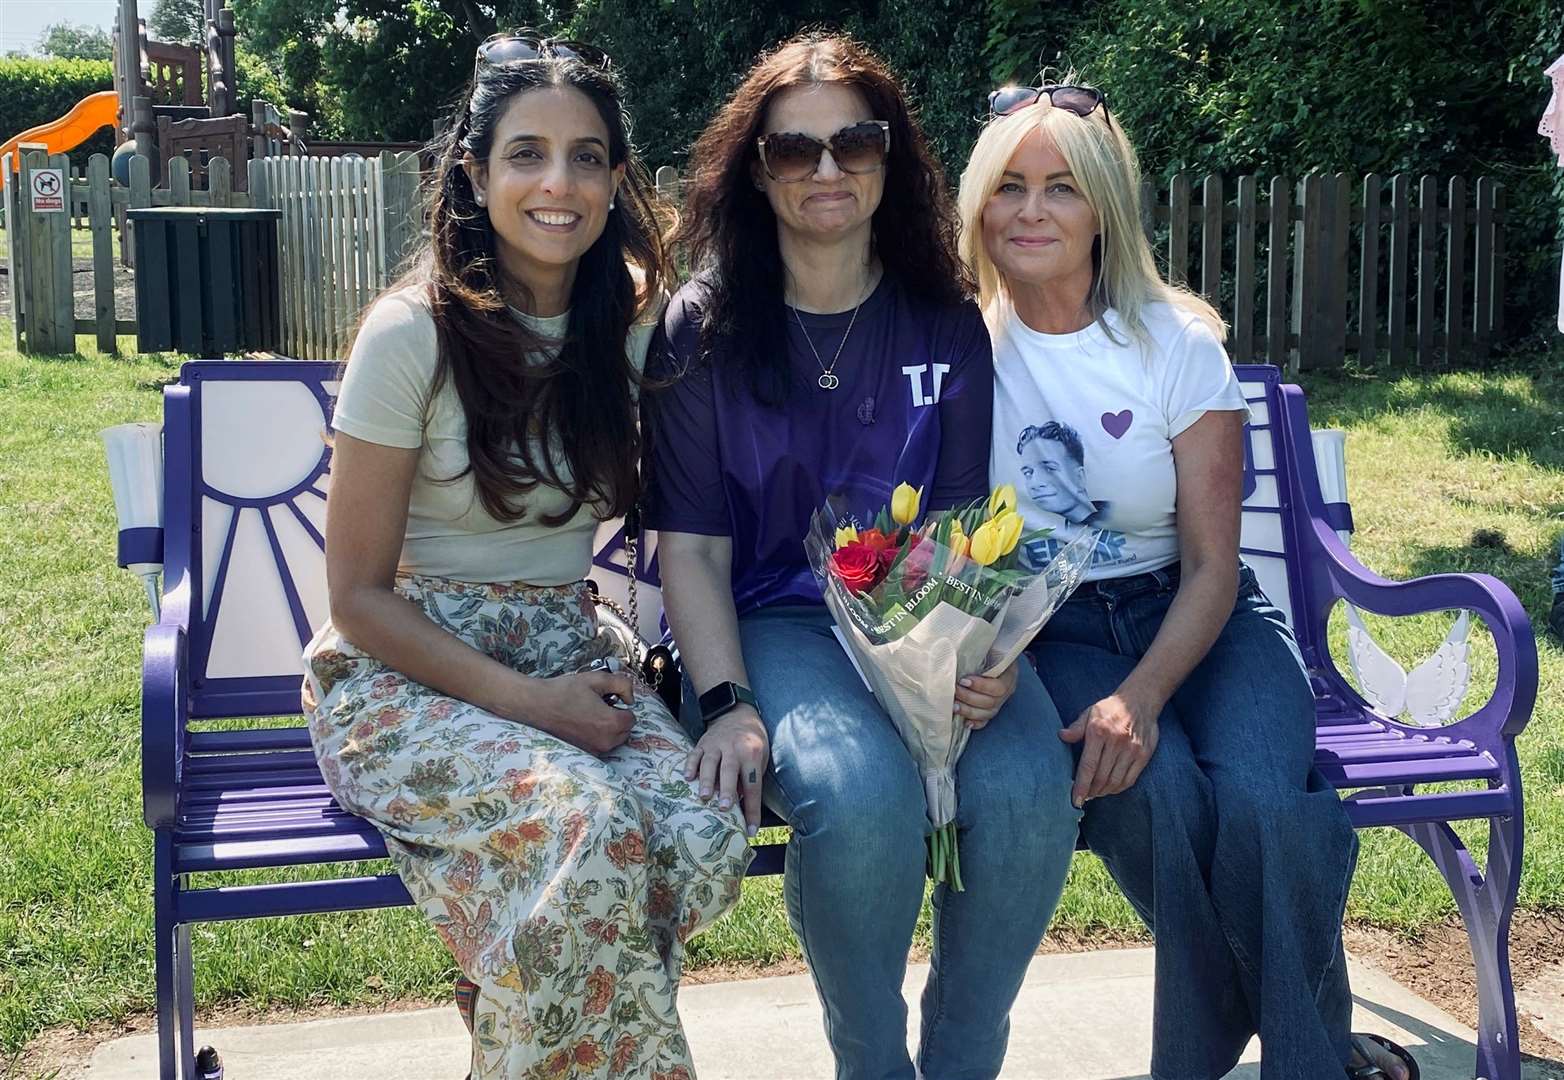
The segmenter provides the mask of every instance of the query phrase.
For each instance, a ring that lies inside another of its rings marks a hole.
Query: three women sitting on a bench
[[[470,990],[474,1077],[693,1077],[675,1003],[685,941],[735,903],[763,801],[789,823],[786,906],[820,993],[839,1078],[996,1077],[1003,1063],[1012,1004],[1060,894],[1079,828],[1158,937],[1153,1077],[1219,1078],[1258,1031],[1265,1078],[1416,1076],[1400,1048],[1353,1037],[1340,927],[1356,842],[1336,795],[1313,768],[1313,701],[1290,630],[1237,557],[1245,401],[1220,344],[1223,326],[1208,304],[1160,281],[1139,225],[1136,157],[1097,91],[1072,85],[1001,91],[962,180],[959,219],[895,75],[850,39],[809,34],[758,62],[696,144],[678,233],[698,275],[665,304],[672,276],[607,58],[580,44],[503,34],[481,45],[468,100],[443,144],[428,252],[364,317],[337,402],[327,550],[332,617],[309,647],[305,705],[325,779],[343,807],[376,823],[412,895],[451,949]],[[962,680],[957,709],[975,730],[958,770],[964,891],[934,889],[934,949],[916,1063],[908,1056],[901,986],[924,885],[924,800],[917,768],[835,639],[801,547],[812,510],[831,495],[882,503],[894,478],[924,487],[929,506],[961,505],[1011,481],[1029,527],[1102,530],[1089,580],[1002,678]],[[641,500],[659,536],[665,604],[685,664],[685,733],[650,689],[600,663],[612,652],[585,584],[595,528]]]

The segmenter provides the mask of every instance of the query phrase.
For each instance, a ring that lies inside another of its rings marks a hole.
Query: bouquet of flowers
[[[1090,563],[1097,533],[1088,529],[1041,567],[1024,565],[1021,546],[1050,532],[1024,529],[1012,484],[997,488],[986,502],[922,516],[920,490],[902,482],[864,528],[837,499],[816,511],[804,546],[840,636],[863,677],[890,716],[921,769],[932,831],[929,841],[930,877],[962,890],[955,824],[956,798],[954,771],[971,729],[954,713],[956,681],[973,673],[994,677],[1007,668],[1079,583]]]

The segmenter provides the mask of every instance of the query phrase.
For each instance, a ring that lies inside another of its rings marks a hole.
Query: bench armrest
[[[188,710],[188,650],[185,629],[176,622],[164,621],[149,627],[144,638],[142,693],[142,766],[143,818],[149,829],[171,828],[177,820]]]
[[[1321,516],[1313,516],[1306,531],[1307,557],[1330,591],[1325,604],[1317,604],[1322,628],[1331,601],[1343,598],[1361,609],[1384,615],[1401,616],[1467,608],[1483,620],[1492,635],[1499,665],[1493,697],[1473,714],[1440,729],[1442,734],[1486,744],[1498,736],[1513,740],[1530,720],[1538,684],[1538,660],[1534,635],[1528,615],[1513,592],[1500,580],[1488,574],[1445,573],[1399,582],[1380,577],[1358,561]],[[1320,656],[1330,659],[1321,642]]]

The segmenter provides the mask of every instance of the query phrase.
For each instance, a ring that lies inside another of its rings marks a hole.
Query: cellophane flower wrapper
[[[920,538],[910,529],[901,558],[927,559],[928,576],[911,591],[901,587],[906,577],[893,569],[882,584],[855,596],[831,570],[839,513],[830,503],[815,512],[804,545],[825,601],[853,658],[921,769],[930,824],[937,830],[954,823],[957,806],[954,770],[972,730],[954,712],[957,680],[973,673],[996,676],[1012,663],[1083,578],[1098,537],[1091,531],[1062,548],[1044,568],[1021,574],[981,567],[930,536]]]

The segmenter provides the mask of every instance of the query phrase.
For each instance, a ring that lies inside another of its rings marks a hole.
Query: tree
[[[112,58],[112,43],[109,34],[100,27],[73,24],[67,21],[47,26],[41,36],[38,51],[42,55],[63,59],[105,60]]]
[[[154,38],[162,41],[184,43],[204,43],[206,39],[206,21],[204,0],[157,0],[147,24]]]

